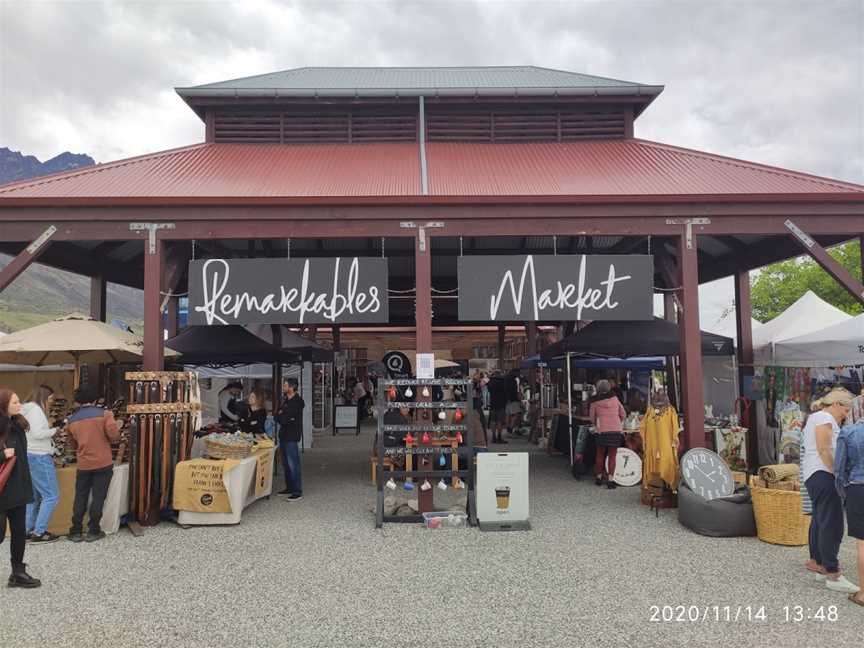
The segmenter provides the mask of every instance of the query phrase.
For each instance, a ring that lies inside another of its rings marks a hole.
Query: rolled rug
[[[768,483],[772,483],[782,481],[797,481],[800,476],[800,470],[798,465],[794,464],[778,464],[762,467],[759,471],[760,477]]]

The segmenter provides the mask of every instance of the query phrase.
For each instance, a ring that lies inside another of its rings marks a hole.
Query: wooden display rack
[[[473,396],[472,380],[462,379],[381,379],[379,383],[377,410],[378,421],[377,440],[376,488],[377,492],[376,528],[381,528],[384,522],[417,523],[423,522],[422,513],[432,511],[432,500],[434,488],[423,492],[417,484],[419,506],[421,515],[397,516],[384,516],[384,478],[394,477],[398,478],[449,479],[454,486],[460,478],[466,487],[466,511],[471,525],[476,525],[475,481],[473,463],[469,457],[473,447],[470,441],[473,408],[469,407]],[[446,438],[433,438],[426,444],[419,442],[406,444],[406,471],[390,470],[385,473],[385,455],[384,432],[407,432],[421,436],[425,432],[435,435],[447,434]],[[408,408],[420,411],[433,409],[437,410],[458,409],[463,412],[462,423],[437,423],[426,421],[396,425],[384,424],[384,414],[388,410]],[[391,387],[411,387],[418,399],[423,388],[462,386],[467,401],[389,401],[387,395]],[[436,470],[430,467],[431,457],[442,453],[451,454],[452,458],[449,470]],[[459,469],[458,450],[460,445],[454,433],[462,433],[464,446],[470,452],[466,468]],[[418,469],[414,467],[414,455],[418,456]]]
[[[126,409],[129,416],[131,449],[130,458],[130,515],[139,525],[150,526],[159,523],[161,512],[171,507],[175,464],[190,458],[193,435],[200,423],[200,395],[197,376],[194,372],[126,372],[129,398]]]

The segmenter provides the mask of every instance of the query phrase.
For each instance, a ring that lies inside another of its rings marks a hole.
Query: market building
[[[651,303],[655,289],[664,293],[667,317],[679,319],[685,445],[705,445],[698,284],[734,275],[738,323],[738,359],[742,375],[753,370],[749,270],[806,252],[863,302],[864,288],[829,257],[824,248],[864,234],[864,187],[857,185],[636,138],[638,118],[663,91],[663,87],[533,67],[484,68],[303,68],[176,90],[201,119],[203,138],[199,143],[0,187],[0,250],[16,256],[0,273],[0,291],[34,261],[93,277],[92,313],[105,318],[106,281],[144,289],[144,370],[157,371],[164,366],[163,311],[176,329],[177,297],[192,290],[190,268],[209,259],[308,260],[386,260],[386,321],[360,318],[311,323],[338,346],[351,336],[352,328],[375,326],[375,336],[397,326],[400,349],[410,338],[417,353],[453,346],[452,332],[468,336],[473,327],[486,327],[484,343],[502,348],[504,326],[526,326],[526,355],[537,354],[537,322],[571,333],[577,316],[562,316],[517,309],[484,316],[461,317],[465,289],[459,267],[493,267],[498,257],[520,255],[553,268],[555,256],[591,255],[612,266],[640,257],[650,262],[637,302]],[[252,268],[249,281],[266,283],[267,271]]]

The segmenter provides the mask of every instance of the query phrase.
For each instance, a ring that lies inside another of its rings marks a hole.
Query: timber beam
[[[791,233],[793,238],[802,249],[833,278],[842,286],[860,303],[864,306],[864,285],[856,279],[838,262],[812,237],[791,220],[786,220],[785,225]]]
[[[51,225],[45,229],[28,245],[15,256],[12,261],[3,268],[0,272],[0,293],[45,252],[57,230],[55,226]]]

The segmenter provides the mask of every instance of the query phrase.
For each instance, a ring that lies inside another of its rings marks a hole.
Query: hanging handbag
[[[14,468],[17,461],[17,456],[13,456],[5,461],[0,467],[0,494],[2,494]],[[0,451],[5,450],[5,446],[4,448]]]

